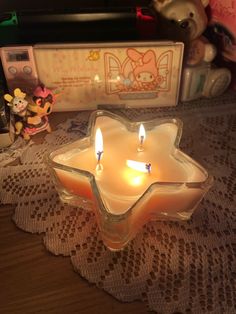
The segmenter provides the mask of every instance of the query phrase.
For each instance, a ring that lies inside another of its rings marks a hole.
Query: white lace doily
[[[48,150],[85,135],[90,112],[80,112],[73,118],[60,125],[53,133],[46,135],[44,142],[38,145],[32,143],[21,150],[21,164],[16,166],[6,166],[4,161],[0,170],[0,201],[4,204],[17,204],[13,218],[18,227],[32,233],[44,233],[44,243],[47,249],[55,254],[69,256],[76,271],[90,282],[94,283],[121,301],[143,300],[150,309],[162,314],[178,312],[189,313],[236,313],[236,209],[235,203],[236,171],[236,93],[229,93],[219,98],[182,104],[172,108],[133,109],[119,110],[120,113],[133,120],[144,120],[156,117],[177,117],[183,120],[184,125],[181,148],[206,168],[215,178],[215,183],[189,221],[185,222],[150,222],[143,228],[132,242],[122,251],[114,253],[105,248],[99,234],[95,219],[92,213],[62,204],[58,197],[49,174],[43,162],[43,156]],[[9,162],[14,158],[10,153]]]

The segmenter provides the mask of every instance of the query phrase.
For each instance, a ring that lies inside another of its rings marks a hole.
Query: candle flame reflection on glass
[[[94,77],[94,81],[98,83],[102,81],[101,80],[98,74],[97,73]]]
[[[146,136],[145,128],[144,128],[143,124],[141,124],[139,130],[139,142],[138,151],[140,152],[144,150],[144,147],[143,146]]]

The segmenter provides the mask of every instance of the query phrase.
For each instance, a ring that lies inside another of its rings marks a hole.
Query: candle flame
[[[145,129],[143,125],[143,124],[141,124],[139,130],[139,140],[142,145],[144,141],[146,137],[146,135]]]
[[[97,73],[94,77],[94,81],[96,82],[100,82],[100,78],[98,74]]]
[[[95,155],[98,162],[101,160],[103,152],[103,138],[102,133],[100,128],[99,127],[96,131],[95,140]]]
[[[150,173],[151,169],[151,164],[149,163],[142,162],[130,160],[127,160],[126,163],[128,167],[134,170],[145,173]]]

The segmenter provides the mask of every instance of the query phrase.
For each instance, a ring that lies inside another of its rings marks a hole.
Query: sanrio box
[[[13,89],[15,84],[27,92],[31,92],[33,87],[40,83],[55,90],[59,94],[54,110],[59,111],[88,110],[95,109],[99,107],[119,108],[165,106],[175,106],[178,100],[183,53],[183,43],[177,42],[127,42],[125,43],[61,44],[47,44],[19,47],[5,47],[1,49],[1,55],[3,66],[9,89]]]

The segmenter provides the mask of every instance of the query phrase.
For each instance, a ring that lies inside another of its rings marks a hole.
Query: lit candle
[[[182,129],[181,122],[176,119],[149,121],[147,135],[148,141],[145,142],[145,149],[141,154],[137,150],[137,131],[133,125],[120,117],[111,113],[103,111],[98,111],[93,113],[90,123],[91,135],[66,146],[50,155],[49,164],[55,175],[58,189],[62,199],[69,200],[73,204],[81,202],[81,199],[89,201],[93,206],[105,244],[112,249],[120,249],[134,236],[139,228],[151,219],[189,219],[193,211],[212,183],[212,179],[202,167],[189,157],[179,150],[178,146]],[[96,168],[102,159],[103,170],[98,172]],[[92,141],[95,132],[99,141]],[[106,154],[103,154],[103,141],[106,148]],[[94,150],[96,155],[94,159]]]
[[[133,169],[141,172],[148,173],[150,174],[151,170],[151,164],[149,163],[140,162],[131,160],[127,160],[126,162],[127,166]]]
[[[103,154],[103,138],[102,133],[100,128],[99,127],[96,131],[95,140],[95,154],[97,161],[97,165],[96,170],[100,171],[102,170],[102,166],[100,162]]]
[[[143,146],[146,136],[145,128],[144,128],[143,124],[141,124],[139,130],[139,142],[138,151],[140,152],[144,150],[144,147]]]

